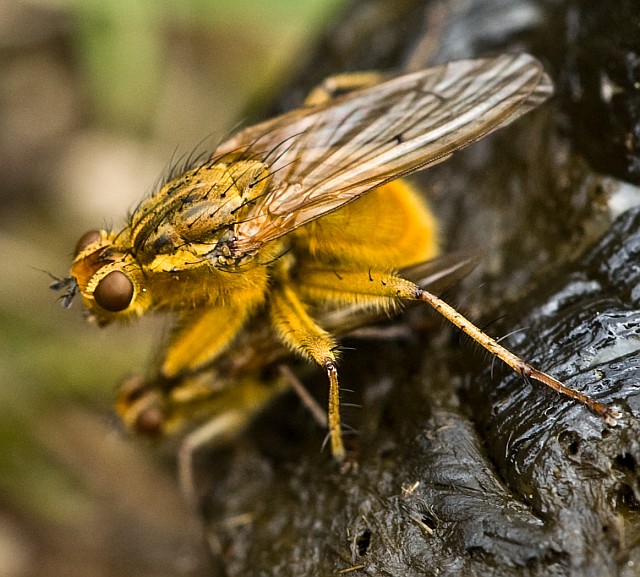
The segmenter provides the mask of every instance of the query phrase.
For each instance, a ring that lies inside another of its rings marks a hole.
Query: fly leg
[[[342,436],[339,409],[339,385],[337,367],[336,342],[332,336],[321,328],[308,314],[304,305],[289,286],[283,285],[273,290],[270,296],[270,311],[272,323],[282,340],[293,350],[314,361],[326,371],[329,381],[328,422],[332,455],[337,461],[342,461],[346,455]]]
[[[193,455],[204,446],[215,447],[234,439],[250,424],[256,415],[261,411],[276,397],[290,387],[290,381],[283,376],[277,376],[266,384],[256,376],[250,375],[231,384],[218,392],[212,392],[210,398],[201,400],[201,404],[209,403],[214,416],[186,435],[182,441],[178,454],[178,474],[180,486],[185,499],[189,505],[195,506],[196,501],[195,482],[193,471]]]
[[[230,410],[211,419],[187,435],[181,442],[177,457],[178,461],[178,478],[181,491],[186,502],[190,508],[195,509],[197,504],[195,486],[195,481],[193,473],[193,456],[202,446],[214,446],[222,443],[223,441],[237,436],[249,423],[252,413],[240,410]]]
[[[304,282],[304,288],[301,284],[300,290],[307,293],[308,298],[330,300],[341,302],[355,302],[366,303],[368,299],[373,306],[392,306],[395,301],[402,300],[422,301],[428,304],[463,332],[522,376],[535,380],[584,405],[610,425],[614,425],[621,414],[614,408],[599,402],[587,395],[566,386],[550,375],[539,370],[504,347],[480,329],[451,306],[435,295],[423,289],[411,282],[395,275],[378,271],[358,272],[308,268],[301,272]]]
[[[324,104],[337,96],[348,92],[377,84],[384,80],[384,75],[379,72],[372,71],[366,72],[355,72],[340,74],[328,77],[308,94],[304,102],[304,106],[310,106]]]
[[[280,365],[279,370],[280,373],[287,383],[296,394],[315,420],[321,427],[326,428],[328,425],[326,413],[305,387],[299,379],[287,365]]]
[[[241,329],[251,309],[250,307],[229,306],[211,308],[194,314],[183,314],[174,330],[165,352],[161,367],[161,372],[164,377],[170,378],[175,377],[183,372],[192,372],[213,361],[223,351],[228,347]]]

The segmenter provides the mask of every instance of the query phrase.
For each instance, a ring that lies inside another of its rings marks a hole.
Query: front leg
[[[184,314],[179,320],[165,352],[164,358],[161,366],[161,374],[167,378],[173,378],[181,373],[194,371],[208,364],[221,354],[229,345],[244,325],[250,312],[250,307],[240,307],[227,305],[222,307],[209,308]]]

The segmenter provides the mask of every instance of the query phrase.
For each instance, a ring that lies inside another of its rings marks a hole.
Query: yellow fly
[[[438,252],[435,220],[420,196],[400,177],[442,161],[457,150],[507,124],[544,102],[553,93],[552,83],[537,60],[525,54],[459,61],[398,77],[302,108],[246,129],[218,147],[210,158],[170,181],[136,208],[123,231],[89,231],[78,241],[70,277],[54,285],[68,288],[62,302],[68,305],[77,291],[99,326],[160,310],[177,312],[178,320],[160,363],[159,374],[166,382],[188,379],[238,347],[248,323],[260,313],[280,342],[325,369],[329,382],[328,421],[332,453],[339,461],[345,454],[340,425],[337,341],[320,321],[327,310],[391,311],[403,300],[426,302],[517,372],[537,380],[582,403],[611,423],[619,416],[617,411],[567,387],[514,355],[425,288],[393,272],[432,259]]]

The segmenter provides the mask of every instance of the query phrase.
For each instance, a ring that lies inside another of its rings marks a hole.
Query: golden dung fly
[[[330,99],[314,99],[312,104],[238,132],[203,161],[168,182],[135,209],[122,231],[89,231],[78,241],[70,277],[53,284],[57,289],[67,288],[62,302],[68,305],[78,291],[93,320],[102,325],[156,311],[173,311],[179,318],[160,362],[159,375],[166,380],[187,377],[215,365],[243,341],[240,337],[251,320],[261,314],[278,340],[324,369],[329,381],[328,422],[332,454],[339,460],[345,456],[340,424],[337,340],[320,322],[326,309],[356,308],[361,311],[391,311],[402,301],[425,301],[464,332],[520,374],[539,381],[580,402],[612,424],[618,411],[566,386],[511,353],[431,292],[395,272],[432,259],[438,252],[435,220],[418,193],[399,177],[443,161],[455,151],[509,123],[541,104],[553,93],[552,83],[539,62],[529,55],[523,54],[459,61],[401,76]]]

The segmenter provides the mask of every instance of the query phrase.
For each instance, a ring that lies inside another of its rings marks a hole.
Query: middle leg
[[[342,437],[339,410],[339,385],[337,367],[336,342],[332,335],[321,328],[311,317],[293,289],[286,285],[273,290],[269,298],[271,320],[274,327],[283,341],[292,349],[320,365],[326,371],[329,382],[328,421],[332,454],[336,460],[340,461],[344,459],[345,451]]]

